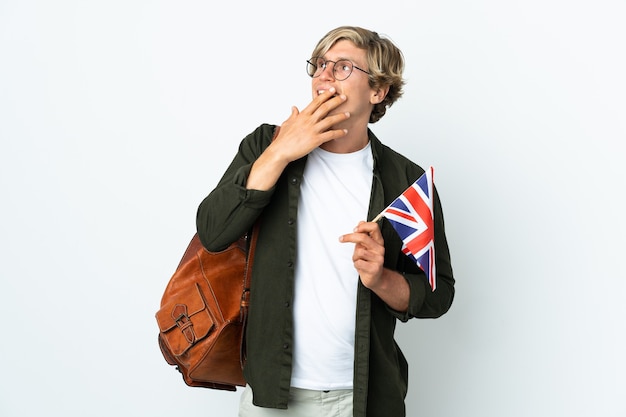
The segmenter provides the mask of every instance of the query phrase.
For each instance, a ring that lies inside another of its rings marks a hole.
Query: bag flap
[[[161,309],[156,313],[156,319],[164,341],[174,355],[181,355],[198,341],[206,337],[214,326],[214,323],[202,295],[201,290],[196,282],[193,286],[189,286],[182,291],[171,297],[171,301],[163,305]]]

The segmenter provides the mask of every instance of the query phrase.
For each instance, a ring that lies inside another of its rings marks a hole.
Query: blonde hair
[[[404,57],[399,48],[390,40],[380,36],[375,32],[363,28],[352,26],[342,26],[329,31],[316,45],[311,56],[323,56],[337,42],[341,40],[349,40],[357,47],[366,51],[370,87],[374,89],[389,87],[389,91],[382,102],[375,105],[370,116],[369,123],[374,123],[381,119],[392,104],[402,96],[405,82],[402,76],[404,68]]]

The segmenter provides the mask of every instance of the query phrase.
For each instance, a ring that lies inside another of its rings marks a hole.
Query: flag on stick
[[[387,218],[403,241],[402,251],[414,260],[419,267],[425,272],[432,290],[436,290],[435,250],[434,245],[434,221],[433,200],[434,185],[433,178],[435,170],[431,167],[422,175],[385,209],[371,221],[375,222],[383,217]]]

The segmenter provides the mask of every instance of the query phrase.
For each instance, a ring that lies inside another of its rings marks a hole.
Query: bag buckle
[[[172,316],[177,326],[181,331],[183,335],[189,344],[193,344],[196,340],[196,336],[193,327],[193,323],[188,315],[187,306],[183,304],[176,304],[172,310]]]

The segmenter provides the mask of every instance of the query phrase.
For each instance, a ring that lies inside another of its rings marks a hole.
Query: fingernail
[[[332,93],[336,92],[335,91],[335,88],[333,87],[332,87],[328,90]]]

